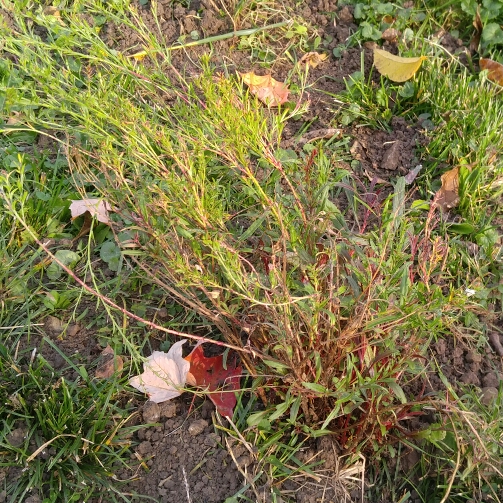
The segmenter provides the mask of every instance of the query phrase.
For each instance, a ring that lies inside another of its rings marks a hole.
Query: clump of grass
[[[73,368],[80,374],[75,380],[69,380],[56,374],[45,359],[40,355],[21,354],[14,360],[10,355],[10,348],[2,344],[0,364],[2,377],[0,416],[4,426],[0,434],[0,443],[3,453],[0,465],[9,475],[6,482],[6,491],[11,501],[21,501],[29,494],[36,494],[48,501],[84,501],[97,491],[106,490],[114,502],[118,499],[113,475],[115,469],[122,463],[121,458],[128,450],[132,430],[124,427],[129,413],[116,405],[119,389],[117,382],[107,381],[97,382],[90,379],[84,369]]]
[[[358,232],[346,224],[348,216],[333,202],[347,198],[367,216],[376,210],[363,201],[349,179],[349,173],[337,166],[340,153],[313,149],[295,157],[286,157],[279,145],[285,122],[303,111],[297,106],[274,113],[263,108],[232,79],[217,78],[204,62],[200,77],[188,82],[176,76],[171,81],[155,60],[150,70],[111,52],[85,25],[70,19],[75,39],[65,44],[35,41],[26,31],[5,45],[18,57],[18,69],[29,69],[43,92],[36,105],[50,113],[65,116],[64,127],[52,122],[50,127],[69,133],[68,149],[73,171],[84,179],[87,191],[96,190],[118,209],[118,224],[136,234],[134,252],[128,252],[152,280],[185,306],[213,325],[228,342],[243,348],[243,359],[251,375],[258,377],[267,368],[277,375],[264,383],[275,392],[268,398],[268,407],[251,421],[252,425],[289,414],[292,424],[301,423],[305,433],[316,435],[335,432],[344,450],[378,449],[391,430],[413,413],[403,387],[421,371],[420,356],[432,333],[441,329],[442,321],[426,317],[424,313],[446,308],[446,300],[430,279],[441,265],[432,256],[420,255],[421,266],[429,273],[415,282],[418,258],[411,237],[422,232],[410,223],[405,207],[405,187],[403,179],[397,183],[394,194],[377,213],[381,228],[369,233],[363,223]],[[63,73],[57,83],[48,79],[56,65],[66,67],[72,60],[72,71]],[[87,54],[77,54],[73,48],[78,38],[84,45]],[[92,64],[93,74],[85,79],[81,70]],[[41,114],[31,123],[47,128]]]

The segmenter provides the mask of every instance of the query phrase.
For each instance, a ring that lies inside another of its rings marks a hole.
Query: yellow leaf
[[[404,82],[410,79],[419,69],[422,63],[427,57],[423,56],[407,58],[396,56],[386,51],[379,49],[374,49],[374,65],[380,73],[395,82]]]
[[[304,64],[309,66],[313,68],[315,68],[321,63],[325,60],[327,59],[327,54],[314,52],[309,52],[305,54],[304,54],[300,60],[299,61],[300,64],[304,63]]]
[[[128,56],[129,57],[134,59],[138,61],[142,61],[146,56],[147,55],[147,51],[143,50]]]
[[[256,95],[259,100],[270,106],[277,106],[284,103],[288,100],[289,91],[287,87],[284,83],[275,80],[270,74],[263,76],[255,75],[253,71],[246,73],[240,73],[240,75],[252,94]]]

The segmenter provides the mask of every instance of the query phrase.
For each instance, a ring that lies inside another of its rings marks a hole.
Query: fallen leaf
[[[101,353],[100,358],[100,362],[95,372],[95,377],[100,379],[112,377],[116,372],[119,373],[123,370],[123,360],[120,355],[116,355],[110,345],[107,345]]]
[[[441,177],[442,186],[437,192],[434,199],[436,205],[441,208],[442,211],[455,207],[459,201],[458,189],[459,185],[459,167],[455,167],[445,173]]]
[[[143,51],[140,51],[128,56],[130,58],[132,58],[138,61],[142,61],[147,55],[148,54],[146,50],[141,50]]]
[[[144,371],[141,375],[133,377],[129,381],[130,385],[143,392],[148,394],[150,400],[156,403],[160,403],[169,400],[178,396],[183,392],[187,378],[187,374],[191,365],[189,362],[182,357],[182,345],[187,341],[183,340],[173,344],[168,353],[158,351],[154,351],[146,360],[144,364]]]
[[[112,209],[108,202],[102,199],[88,198],[90,199],[77,200],[73,200],[69,208],[73,219],[85,214],[87,212],[101,222],[110,226],[109,213]]]
[[[481,58],[479,62],[481,70],[487,70],[488,72],[487,78],[492,81],[498,84],[503,86],[503,65],[497,62],[490,59],[485,58]]]
[[[408,173],[404,176],[406,185],[409,185],[414,181],[418,174],[422,169],[423,166],[420,164],[414,168],[410,169]]]
[[[187,382],[195,386],[207,388],[209,392],[209,397],[216,407],[218,412],[223,416],[228,417],[232,417],[236,399],[234,392],[240,389],[240,377],[242,373],[242,367],[236,365],[236,357],[232,357],[227,360],[226,369],[224,367],[223,355],[212,357],[205,357],[203,350],[202,345],[198,345],[186,359],[190,364],[190,369],[187,375]],[[214,392],[221,387],[221,392]]]
[[[25,118],[25,116],[22,112],[18,112],[14,111],[12,113],[13,115],[9,117],[6,124],[9,125],[16,125],[24,122]]]
[[[422,56],[409,58],[399,57],[381,49],[374,49],[374,65],[380,73],[395,82],[404,82],[410,79],[419,69],[422,63],[428,57]]]
[[[400,33],[397,29],[393,28],[387,28],[382,34],[382,39],[383,39],[389,42],[393,42],[394,41],[399,37]]]
[[[299,64],[304,64],[313,68],[315,68],[321,63],[327,59],[327,54],[315,52],[309,52],[305,54],[304,54],[300,60],[299,59]]]
[[[44,15],[54,17],[58,23],[62,26],[66,26],[61,17],[61,13],[60,12],[56,7],[52,6],[48,6],[43,9],[43,13]]]
[[[483,26],[480,14],[480,5],[478,5],[477,10],[473,24],[475,31],[469,45],[470,51],[473,53],[478,51],[479,46],[482,33],[483,29]]]
[[[288,99],[289,90],[285,84],[274,79],[271,75],[259,76],[254,74],[254,72],[247,73],[239,73],[244,82],[248,87],[251,93],[255,95],[262,102],[270,106],[277,106],[286,102]]]

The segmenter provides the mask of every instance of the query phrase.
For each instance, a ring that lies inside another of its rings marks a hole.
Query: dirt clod
[[[482,389],[482,396],[481,400],[482,404],[488,406],[494,402],[498,396],[498,389],[493,387],[486,387]]]
[[[460,377],[460,381],[464,383],[465,384],[472,384],[478,386],[480,386],[480,381],[478,377],[473,371],[469,370],[468,370]]]
[[[18,427],[6,436],[6,442],[12,446],[15,447],[19,447],[23,444],[27,431],[26,429],[22,427]]]
[[[403,148],[402,142],[398,140],[390,145],[388,149],[384,152],[381,167],[387,170],[396,170],[400,165],[401,155],[401,151]]]
[[[482,377],[482,385],[486,388],[498,388],[500,383],[500,378],[495,372],[491,372]]]
[[[188,430],[189,434],[193,436],[197,436],[201,434],[205,429],[208,425],[207,421],[203,419],[198,420],[194,421],[189,425]]]
[[[171,401],[167,401],[160,404],[159,405],[160,417],[164,419],[169,419],[175,417],[177,413],[177,406],[175,402]]]
[[[482,355],[479,353],[473,350],[469,350],[466,355],[466,361],[470,363],[480,363],[482,360]]]
[[[63,332],[64,324],[61,320],[53,316],[48,316],[45,320],[44,329],[49,336],[55,337],[59,337]]]
[[[155,423],[159,421],[161,416],[160,408],[158,404],[154,402],[149,400],[143,406],[142,416],[145,423]]]

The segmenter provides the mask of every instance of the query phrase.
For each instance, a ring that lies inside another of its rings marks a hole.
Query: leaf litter
[[[258,98],[262,102],[269,106],[278,106],[288,101],[289,89],[285,84],[274,79],[270,74],[262,76],[257,75],[253,72],[239,74],[244,82],[248,87],[250,92]]]
[[[155,351],[148,357],[144,363],[144,371],[141,375],[133,377],[129,381],[130,385],[142,392],[148,394],[150,400],[156,403],[161,403],[181,395],[185,386],[188,372],[191,364],[182,357],[182,347],[186,340],[175,342],[167,353],[159,351]]]
[[[86,198],[88,199],[76,200],[72,200],[69,208],[72,216],[72,220],[88,213],[90,216],[95,217],[98,221],[107,225],[111,224],[109,217],[109,213],[112,209],[111,205],[105,200],[97,198]]]
[[[381,75],[383,75],[395,82],[405,82],[414,76],[421,66],[423,61],[427,59],[427,56],[411,57],[402,57],[394,55],[384,50],[375,48],[374,51],[374,65]]]
[[[232,417],[236,401],[235,391],[240,390],[240,379],[242,372],[242,367],[237,364],[237,358],[234,354],[227,361],[223,355],[206,357],[201,344],[196,345],[194,349],[187,357],[183,358],[182,353],[183,340],[173,344],[168,353],[155,351],[145,360],[143,373],[130,379],[130,385],[147,394],[150,400],[156,403],[161,403],[172,399],[180,395],[184,390],[186,383],[196,387],[203,388],[209,392],[209,397],[221,415],[227,417]]]

